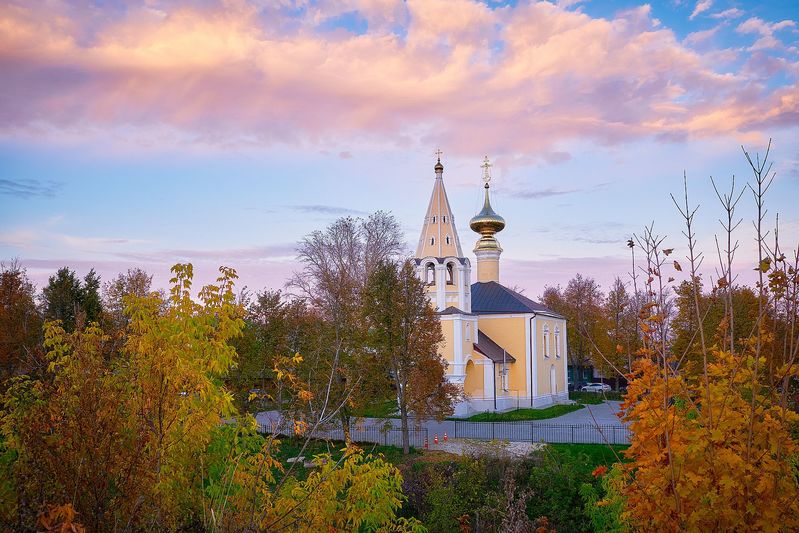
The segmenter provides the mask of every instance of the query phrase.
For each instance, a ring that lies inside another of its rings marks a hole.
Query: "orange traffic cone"
[[[434,440],[434,444],[438,445],[439,441],[438,439],[438,435],[436,434],[435,433]]]
[[[443,439],[444,442],[447,442],[448,440],[448,436],[446,432],[444,432]]]

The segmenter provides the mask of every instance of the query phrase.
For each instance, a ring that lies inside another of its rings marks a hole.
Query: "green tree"
[[[94,269],[91,269],[84,278],[80,294],[80,307],[85,316],[86,323],[93,322],[99,322],[103,311],[102,302],[100,294],[101,281]]]
[[[52,321],[59,320],[66,331],[70,332],[74,330],[80,316],[83,289],[80,280],[73,271],[66,267],[61,267],[54,276],[50,276],[47,286],[42,289],[42,305],[44,319]]]
[[[282,412],[291,402],[292,390],[285,387],[284,381],[275,379],[275,371],[276,361],[280,358],[298,353],[305,354],[311,352],[317,320],[303,299],[288,298],[279,290],[266,290],[256,294],[252,300],[247,294],[242,300],[246,310],[244,328],[241,336],[232,341],[238,353],[238,365],[230,372],[228,380],[232,389],[237,393],[237,398],[246,410],[257,410],[261,408],[264,400],[268,400]],[[251,390],[256,390],[255,396],[250,400]]]
[[[418,420],[430,417],[441,419],[453,413],[453,404],[459,396],[458,387],[445,381],[446,363],[438,353],[439,346],[444,339],[440,323],[431,306],[423,284],[416,275],[413,265],[407,260],[399,264],[392,261],[382,261],[373,271],[364,290],[363,308],[367,323],[369,347],[374,351],[379,367],[388,371],[378,372],[369,378],[389,381],[391,386],[383,390],[393,390],[401,418],[403,453],[409,453],[409,412],[413,412]]]

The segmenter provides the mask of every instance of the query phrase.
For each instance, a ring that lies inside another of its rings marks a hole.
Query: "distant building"
[[[439,314],[445,339],[441,348],[443,357],[448,361],[447,380],[462,385],[468,399],[456,407],[456,415],[485,411],[500,411],[520,407],[545,407],[568,399],[567,382],[567,355],[566,320],[555,312],[500,283],[500,257],[503,250],[494,235],[505,227],[505,220],[492,209],[489,196],[490,168],[487,157],[483,165],[485,198],[483,208],[470,221],[470,228],[480,235],[474,248],[477,264],[477,283],[471,283],[472,262],[463,253],[443,180],[443,166],[439,158],[435,166],[435,180],[416,253],[415,260],[419,277],[426,283],[431,300]]]

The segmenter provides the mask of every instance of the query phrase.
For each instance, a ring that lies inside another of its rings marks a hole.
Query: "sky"
[[[465,252],[477,241],[467,222],[482,205],[481,163],[485,155],[492,161],[492,203],[508,224],[498,238],[502,246],[501,281],[536,298],[546,286],[565,285],[577,272],[595,278],[605,290],[617,275],[629,280],[630,259],[626,241],[651,223],[679,259],[687,253],[680,219],[669,194],[681,195],[685,175],[691,202],[700,206],[696,219],[699,247],[706,252],[705,277],[713,278],[721,211],[710,177],[724,190],[752,180],[742,149],[763,154],[771,138],[775,178],[767,197],[767,225],[774,227],[777,213],[783,248],[795,248],[799,240],[799,5],[794,0],[759,2],[720,0],[508,2],[467,0],[326,0],[80,1],[2,2],[0,11],[0,260],[18,260],[39,287],[62,265],[83,276],[92,267],[106,280],[132,267],[144,268],[164,287],[174,262],[193,262],[199,283],[211,281],[219,265],[233,266],[249,289],[281,288],[295,269],[296,242],[342,216],[365,216],[379,209],[393,213],[404,229],[409,252],[415,249],[434,179],[435,150],[443,150],[444,178]],[[749,282],[756,252],[752,234],[753,199],[745,192],[738,207],[739,281]]]

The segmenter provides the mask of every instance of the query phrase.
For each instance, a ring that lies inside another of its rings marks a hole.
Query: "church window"
[[[433,263],[427,263],[425,271],[425,282],[429,285],[435,285],[435,267]]]
[[[447,235],[445,240],[446,244],[450,244],[450,237]]]
[[[443,216],[442,220],[445,225],[447,222],[447,218],[446,216],[447,215]]]
[[[555,352],[555,356],[559,358],[560,356],[560,331],[558,327],[556,327],[554,333]]]
[[[449,286],[450,285],[454,284],[454,276],[453,267],[452,263],[448,263],[446,269],[446,282]]]
[[[436,223],[436,221],[437,217],[435,216],[433,216],[432,219],[432,223]]]
[[[471,341],[471,336],[470,332],[471,332],[470,324],[467,323],[466,326],[466,341]]]
[[[548,326],[544,326],[543,333],[543,353],[544,357],[549,357],[549,330]]]

